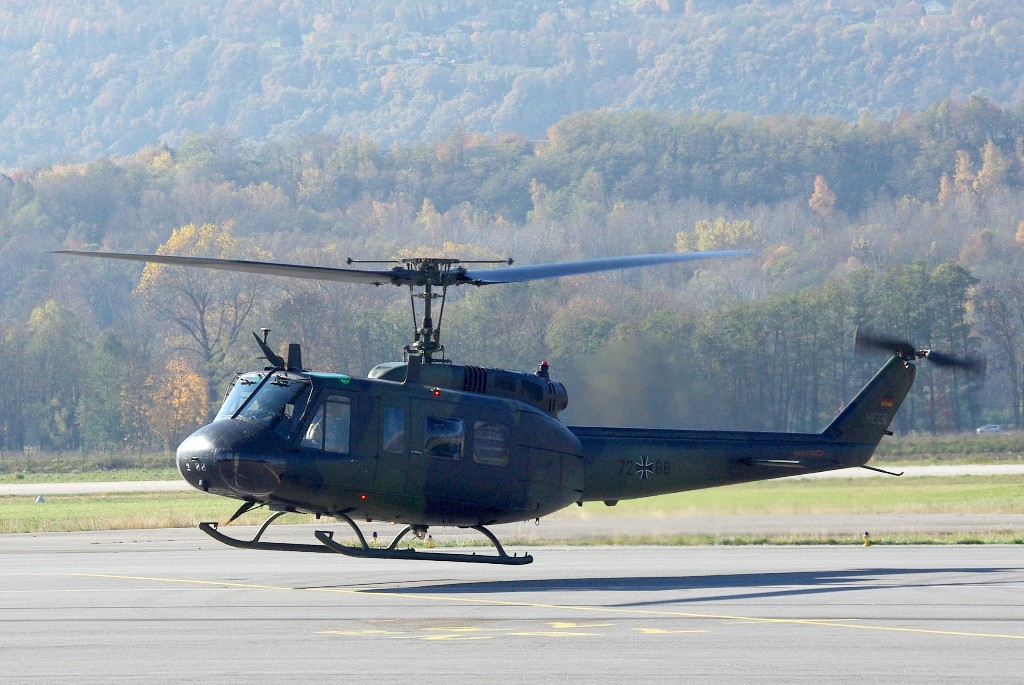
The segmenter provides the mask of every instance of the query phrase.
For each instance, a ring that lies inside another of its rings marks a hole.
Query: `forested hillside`
[[[398,288],[316,283],[76,260],[45,253],[60,248],[154,251],[342,265],[346,257],[380,258],[427,253],[469,258],[513,256],[520,264],[657,251],[755,248],[752,258],[534,283],[461,289],[447,308],[443,325],[450,354],[457,362],[528,369],[544,358],[571,390],[567,421],[661,426],[815,430],[836,412],[884,360],[852,355],[853,329],[863,324],[956,354],[987,353],[990,373],[984,382],[927,368],[898,422],[898,430],[963,431],[989,420],[1021,426],[1024,332],[1024,121],[1020,112],[973,98],[939,103],[890,123],[864,116],[854,124],[828,117],[582,112],[555,123],[542,144],[517,135],[485,136],[458,130],[431,144],[386,150],[368,138],[313,135],[255,144],[221,131],[88,163],[45,166],[0,177],[0,351],[10,371],[0,389],[0,447],[59,449],[171,448],[216,406],[234,372],[258,366],[249,331],[268,326],[275,345],[301,341],[310,367],[364,374],[374,363],[398,357],[412,325],[406,293]]]
[[[458,131],[495,137],[510,131],[537,141],[563,116],[582,110],[715,111],[838,117],[849,123],[864,115],[887,123],[944,99],[966,100],[972,94],[1007,107],[1024,99],[1024,4],[1002,0],[750,0],[509,0],[370,1],[362,0],[49,0],[11,0],[0,4],[0,123],[0,170],[131,154],[158,142],[179,148],[191,133],[223,129],[242,140],[288,142],[291,136],[315,133],[371,140],[385,149],[437,141]]]

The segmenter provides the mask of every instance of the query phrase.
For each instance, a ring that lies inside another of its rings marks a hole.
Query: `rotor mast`
[[[452,266],[458,263],[458,259],[428,258],[404,259],[407,269],[418,271],[423,274],[422,292],[417,293],[415,285],[409,284],[410,298],[413,313],[414,335],[413,342],[404,348],[406,354],[420,356],[422,363],[447,362],[444,352],[444,346],[440,344],[441,326],[448,286],[451,282],[450,275]],[[432,316],[432,303],[435,298],[441,300],[436,328]],[[416,317],[417,313],[415,299],[423,300],[423,313],[421,322],[417,326]],[[434,293],[435,285],[441,288],[441,294]],[[439,353],[441,358],[435,359],[434,355]]]
[[[403,348],[406,355],[419,357],[422,363],[448,363],[444,346],[440,344],[441,326],[448,287],[467,283],[482,284],[471,281],[463,264],[498,264],[513,265],[513,259],[495,260],[462,260],[451,258],[416,257],[399,259],[405,268],[395,267],[390,274],[402,277],[396,282],[405,284],[409,287],[413,321],[413,341]],[[361,263],[395,263],[382,260],[359,260],[348,258],[346,264]],[[433,304],[435,300],[441,300],[436,322],[433,317]],[[422,300],[422,317],[418,318],[419,314],[416,304],[417,299]]]

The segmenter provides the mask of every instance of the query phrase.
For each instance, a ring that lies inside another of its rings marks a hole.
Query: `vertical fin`
[[[891,422],[912,386],[916,373],[916,366],[894,355],[838,416],[829,425],[822,433],[825,437],[846,443],[877,445],[886,433]]]

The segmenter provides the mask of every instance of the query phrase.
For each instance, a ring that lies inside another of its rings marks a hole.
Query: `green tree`
[[[76,418],[85,448],[96,450],[107,450],[124,447],[127,436],[122,395],[129,380],[126,361],[127,351],[114,333],[107,331],[102,334],[92,347],[83,369],[82,390],[76,413]]]
[[[568,311],[559,311],[553,318],[545,333],[544,340],[552,359],[574,359],[582,355],[595,352],[606,345],[615,326],[614,322],[607,318],[598,316],[591,316],[580,312]]]
[[[33,374],[25,373],[10,374],[6,382],[0,385],[0,449],[21,451],[25,447],[30,429],[28,424],[33,412],[26,409],[41,390],[36,386]],[[31,367],[32,360],[25,350],[29,342],[25,330],[17,328],[9,328],[0,339],[0,356],[14,368],[26,369]]]
[[[49,300],[32,311],[27,326],[29,367],[33,369],[34,383],[26,403],[29,407],[28,429],[41,448],[51,450],[76,450],[82,446],[81,434],[76,412],[82,397],[82,369],[86,362],[80,323],[71,311],[54,300]]]

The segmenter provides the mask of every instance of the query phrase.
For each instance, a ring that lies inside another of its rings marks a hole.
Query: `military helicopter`
[[[518,565],[532,562],[532,555],[509,555],[487,525],[538,519],[570,505],[599,501],[612,506],[620,500],[853,467],[882,470],[866,465],[913,384],[918,359],[979,372],[980,361],[951,357],[892,338],[859,332],[857,347],[886,349],[892,357],[820,434],[565,426],[557,417],[568,404],[567,388],[552,378],[546,361],[534,373],[453,364],[440,343],[440,319],[449,287],[508,283],[750,254],[743,251],[640,255],[525,266],[435,258],[406,258],[388,268],[343,268],[170,255],[61,251],[65,254],[323,280],[409,287],[415,322],[414,340],[404,348],[404,361],[378,364],[365,378],[305,370],[300,345],[289,344],[286,359],[275,353],[264,336],[253,334],[269,366],[239,375],[213,422],[192,433],[177,449],[176,464],[184,479],[198,490],[243,501],[228,523],[257,506],[273,511],[250,541],[226,535],[215,522],[202,522],[199,528],[220,542],[244,549],[337,553],[362,558],[411,559]],[[334,517],[349,524],[358,544],[340,543],[328,529],[314,532],[318,543],[265,542],[261,537],[273,521],[288,512]],[[455,526],[477,530],[495,546],[495,555],[398,547],[407,534],[424,539],[430,526]],[[386,548],[368,544],[355,519],[394,521],[406,525]],[[441,305],[437,327],[432,319],[435,300]]]

